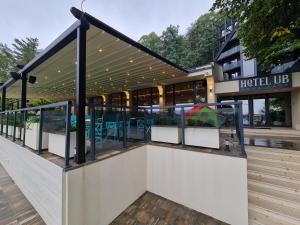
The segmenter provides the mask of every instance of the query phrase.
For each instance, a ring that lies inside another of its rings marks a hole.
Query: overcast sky
[[[147,34],[154,31],[160,34],[169,24],[180,25],[180,32],[184,33],[191,23],[197,19],[202,14],[208,11],[214,0],[86,0],[83,5],[83,9],[87,12],[133,39],[138,40],[143,34]],[[71,6],[80,7],[81,0],[0,0],[0,16],[1,14],[0,26],[1,30],[0,35],[0,42],[10,44],[14,38],[37,37],[40,41],[41,48],[45,48],[49,44],[69,26],[75,21],[69,10]]]

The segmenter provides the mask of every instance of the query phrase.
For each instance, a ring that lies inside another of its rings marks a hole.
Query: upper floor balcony
[[[220,55],[218,59],[218,61],[222,60],[230,56],[237,54],[239,54],[241,49],[240,45],[236,46],[220,54]]]
[[[230,62],[232,63],[227,63],[223,65],[223,72],[226,72],[238,69],[241,67],[241,61],[239,60],[240,61]]]

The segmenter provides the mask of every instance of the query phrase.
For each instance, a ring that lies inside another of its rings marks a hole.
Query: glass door
[[[265,98],[254,98],[253,101],[253,125],[256,126],[265,126],[266,124],[266,117]]]

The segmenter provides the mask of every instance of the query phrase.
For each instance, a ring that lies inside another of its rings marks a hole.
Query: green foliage
[[[224,17],[221,13],[216,13],[210,12],[212,13],[207,13],[199,17],[191,26],[188,30],[186,35],[187,43],[187,50],[185,64],[186,67],[193,67],[210,63],[214,60],[214,55],[218,47],[219,43],[218,39],[221,25],[223,23]]]
[[[33,107],[38,106],[45,105],[53,103],[51,100],[44,98],[39,98],[39,99],[32,102],[31,102],[30,106]]]
[[[38,48],[39,42],[37,38],[33,38],[19,39],[15,38],[11,48],[4,44],[0,43],[0,82],[6,81],[9,76],[9,72],[14,71],[18,71],[17,65],[23,65],[27,64],[30,60],[36,56],[39,51]]]
[[[153,32],[147,35],[143,35],[138,41],[146,47],[168,59],[170,61],[183,67],[194,67],[212,62],[214,54],[216,51],[218,46],[218,42],[219,28],[222,22],[223,18],[222,14],[216,13],[210,12],[212,13],[207,13],[201,16],[189,27],[188,32],[184,35],[179,34],[179,26],[170,25],[163,31],[161,36],[159,36]]]
[[[300,9],[300,0],[258,0],[252,1],[248,0],[244,1],[230,0],[216,0],[211,10],[218,10],[239,23],[238,36],[245,48],[245,55],[250,58],[256,58],[263,67],[266,70],[271,68],[288,60],[298,58],[300,53],[300,19],[299,15]]]
[[[140,38],[139,43],[140,43],[146,47],[159,54],[162,54],[163,44],[160,38],[155,32],[151,32],[150,34],[146,35],[144,35]]]

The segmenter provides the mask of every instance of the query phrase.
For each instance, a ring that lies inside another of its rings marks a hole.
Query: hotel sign
[[[271,75],[255,77],[251,77],[242,79],[239,80],[239,90],[242,91],[250,91],[266,89],[277,88],[288,88],[292,87],[292,78],[291,74],[277,74],[275,75]]]

